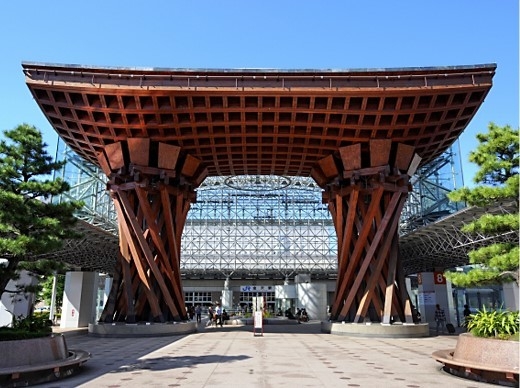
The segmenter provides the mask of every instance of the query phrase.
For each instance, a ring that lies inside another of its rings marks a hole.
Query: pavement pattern
[[[457,335],[443,335],[412,339],[348,337],[321,333],[319,321],[313,321],[299,325],[265,325],[263,335],[257,331],[255,335],[251,326],[206,327],[203,321],[197,333],[171,337],[125,338],[100,338],[83,334],[65,334],[69,349],[81,349],[91,353],[92,357],[77,374],[60,380],[37,386],[46,388],[87,387],[227,387],[260,387],[264,388],[279,387],[382,387],[386,388],[399,387],[419,388],[424,387],[489,387],[493,385],[459,378],[442,371],[442,365],[430,357],[435,350],[455,348]]]

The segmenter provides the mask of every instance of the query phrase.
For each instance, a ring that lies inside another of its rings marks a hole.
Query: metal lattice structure
[[[267,176],[242,176],[240,177],[212,177],[207,179],[197,192],[197,202],[192,205],[183,236],[181,270],[186,277],[213,276],[216,272],[229,277],[264,278],[282,278],[301,273],[311,273],[316,277],[335,277],[337,269],[337,241],[329,211],[321,201],[322,191],[311,178]]]
[[[57,147],[56,156],[56,161],[66,161],[64,168],[59,172],[61,178],[65,180],[70,184],[71,188],[68,192],[54,199],[58,201],[67,200],[78,200],[82,201],[86,204],[81,210],[76,213],[77,218],[103,230],[112,234],[117,234],[118,229],[115,209],[112,201],[106,190],[107,178],[98,167],[83,160],[59,139]]]
[[[426,226],[401,237],[400,244],[400,250],[406,274],[411,274],[468,265],[468,252],[486,245],[502,242],[519,244],[519,231],[511,231],[493,235],[478,233],[472,234],[461,231],[461,227],[477,219],[484,214],[513,214],[518,213],[518,205],[516,201],[503,201],[487,207],[469,207]]]
[[[442,155],[425,165],[419,168],[414,176],[410,179],[413,189],[410,193],[402,213],[399,234],[403,236],[417,229],[443,218],[460,210],[465,207],[463,203],[450,202],[446,194],[464,185],[460,157],[459,144],[457,141],[453,146],[447,149]]]

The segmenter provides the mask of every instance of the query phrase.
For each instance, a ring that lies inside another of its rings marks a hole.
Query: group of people
[[[290,319],[297,319],[298,323],[304,322],[308,322],[309,321],[309,317],[307,312],[305,308],[298,308],[295,315],[292,313],[291,309],[287,309],[285,312],[285,316]]]
[[[218,303],[214,309],[211,305],[208,309],[208,326],[218,326],[223,327],[224,321],[229,320],[229,316],[225,309],[223,309],[221,305],[219,304]]]
[[[201,323],[201,319],[202,309],[200,305],[194,306],[195,305],[190,305],[192,306],[187,307],[188,318],[191,320],[193,320],[196,316],[197,323]]]

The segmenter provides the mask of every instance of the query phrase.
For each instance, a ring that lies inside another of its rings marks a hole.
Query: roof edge
[[[287,69],[265,68],[187,68],[135,67],[97,66],[74,64],[44,63],[38,62],[22,61],[22,65],[23,69],[67,71],[82,71],[106,73],[106,72],[139,73],[146,73],[167,74],[171,73],[214,74],[330,74],[336,74],[340,75],[349,74],[393,74],[406,72],[420,74],[465,72],[480,71],[485,70],[494,72],[497,67],[497,63],[466,65],[444,66],[416,67],[374,68],[330,69]]]

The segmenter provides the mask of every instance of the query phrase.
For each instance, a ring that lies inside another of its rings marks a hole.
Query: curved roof
[[[323,70],[231,69],[146,69],[22,63],[26,82],[35,99],[55,130],[72,149],[92,163],[98,164],[97,155],[105,145],[130,138],[145,138],[181,147],[183,153],[198,158],[208,170],[208,175],[267,175],[308,176],[318,160],[338,152],[338,148],[358,143],[367,148],[370,139],[389,139],[415,147],[424,164],[439,155],[454,142],[476,113],[491,87],[496,65],[492,64],[465,66],[387,69]]]

